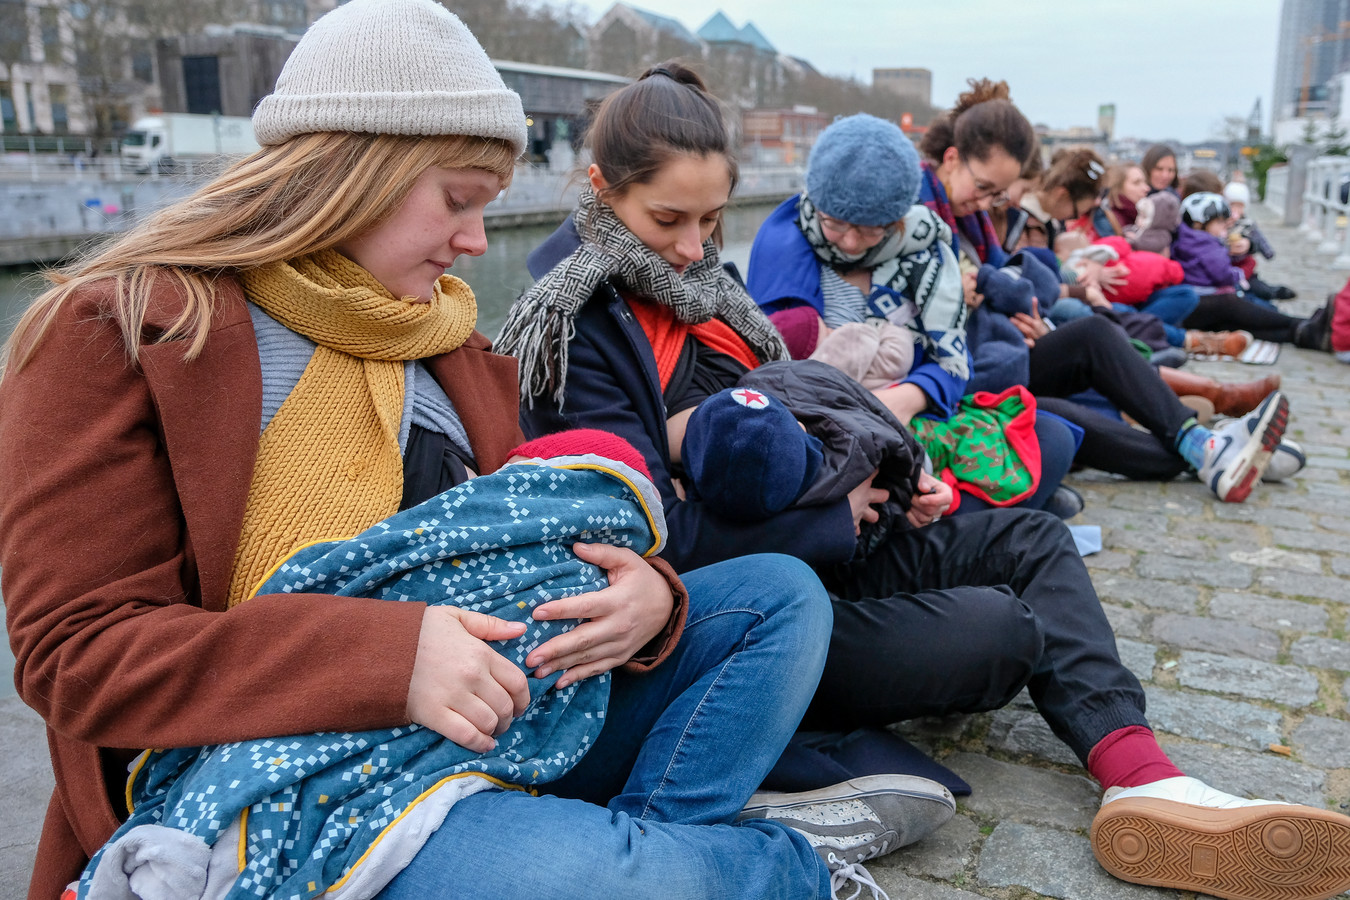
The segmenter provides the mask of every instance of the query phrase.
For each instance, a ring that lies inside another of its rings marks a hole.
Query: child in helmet
[[[1247,283],[1241,270],[1233,265],[1227,246],[1230,209],[1224,198],[1218,193],[1203,191],[1186,196],[1181,203],[1182,222],[1172,246],[1172,258],[1181,264],[1185,274],[1184,283],[1194,286],[1198,294],[1235,293],[1247,289]]]

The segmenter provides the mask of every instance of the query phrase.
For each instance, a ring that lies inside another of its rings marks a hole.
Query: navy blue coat
[[[696,500],[680,500],[672,483],[666,409],[651,345],[628,304],[610,284],[602,285],[581,308],[575,321],[575,335],[570,343],[567,381],[562,408],[557,408],[551,396],[537,397],[521,405],[521,428],[530,438],[570,428],[597,428],[619,435],[641,452],[663,502],[670,537],[662,556],[679,572],[754,553],[777,552],[795,556],[814,566],[849,561],[856,547],[852,513],[847,499],[827,505],[790,509],[760,522],[740,523],[718,517]],[[530,274],[539,279],[580,245],[570,216],[549,238],[528,256]]]

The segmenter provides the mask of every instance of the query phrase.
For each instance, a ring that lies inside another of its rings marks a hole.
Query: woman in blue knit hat
[[[666,557],[678,571],[765,550],[790,554],[811,563],[830,592],[835,617],[824,674],[803,724],[810,729],[844,731],[921,716],[998,709],[1026,687],[1046,720],[1109,793],[1093,829],[1093,847],[1108,870],[1127,880],[1178,887],[1220,897],[1284,896],[1310,899],[1350,885],[1338,861],[1350,854],[1350,820],[1327,811],[1285,804],[1265,806],[1222,793],[1182,774],[1162,752],[1146,722],[1142,686],[1118,658],[1114,636],[1066,527],[1044,511],[1001,509],[940,519],[921,505],[878,546],[860,549],[856,529],[887,496],[865,477],[847,498],[813,507],[794,507],[751,524],[727,520],[678,488],[678,451],[688,409],[787,352],[773,326],[718,263],[713,235],[736,181],[736,161],[721,114],[695,75],[668,63],[608,97],[587,139],[592,155],[588,186],[572,218],[530,256],[538,282],[515,303],[497,347],[521,356],[522,423],[528,435],[589,426],[619,434],[641,452],[662,497],[670,533]],[[858,217],[826,224],[843,252],[861,259],[867,243],[925,239],[915,226],[899,233],[913,193],[897,203],[846,193],[846,205],[824,214]],[[1305,836],[1298,866],[1248,851],[1243,866],[1193,871],[1169,865],[1220,840],[1258,844],[1257,830],[1277,820],[1282,834]],[[954,336],[959,314],[939,315],[947,300],[929,301],[937,365],[964,360]],[[1340,848],[1314,860],[1312,850],[1324,833]],[[888,162],[876,157],[878,178]]]
[[[895,124],[863,113],[834,121],[818,138],[809,158],[804,192],[783,202],[770,214],[755,237],[747,275],[748,291],[776,323],[815,312],[817,330],[826,346],[818,346],[808,326],[805,345],[795,340],[788,345],[793,355],[830,359],[834,347],[860,329],[899,328],[913,346],[905,364],[874,392],[902,423],[926,434],[929,419],[972,421],[962,403],[972,373],[966,338],[968,308],[950,227],[933,211],[917,203],[922,169],[914,145]],[[1026,404],[1015,415],[1000,413],[988,438],[1023,462],[1022,490],[964,480],[958,508],[965,512],[1018,502],[1029,508],[1051,507],[1073,516],[1082,506],[1067,488],[1055,496],[1077,448],[1070,428],[1058,418],[1039,416]],[[981,421],[991,421],[989,408],[972,414]]]

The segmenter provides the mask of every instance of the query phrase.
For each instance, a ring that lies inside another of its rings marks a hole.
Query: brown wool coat
[[[96,313],[104,297],[94,288],[67,306],[27,365],[0,381],[0,565],[19,694],[46,719],[56,787],[45,819],[29,900],[54,900],[125,817],[125,765],[140,748],[205,745],[260,737],[331,730],[364,730],[407,725],[406,701],[424,605],[321,595],[265,595],[225,612],[227,590],[257,449],[261,407],[261,372],[254,331],[237,281],[224,277],[217,283],[218,307],[203,354],[186,363],[181,343],[143,344],[138,367],[129,366],[117,327]],[[519,442],[516,360],[491,353],[489,341],[476,331],[463,347],[427,363],[457,408],[483,472],[495,471]],[[147,317],[145,334],[162,333],[182,304],[178,290],[161,279]],[[670,652],[682,628],[687,598],[667,565],[655,562],[676,589],[676,610],[654,656],[628,668],[649,668]]]

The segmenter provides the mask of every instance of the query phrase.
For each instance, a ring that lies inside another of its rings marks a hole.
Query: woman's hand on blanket
[[[469,750],[483,754],[495,748],[495,737],[506,730],[513,718],[525,712],[530,699],[527,679],[518,667],[487,643],[520,637],[526,625],[448,606],[428,607],[424,612],[408,695],[407,710],[409,718]]]
[[[921,472],[916,488],[916,492],[911,499],[911,507],[907,514],[907,518],[912,525],[917,528],[925,526],[938,518],[950,507],[953,497],[950,485],[926,472]]]
[[[533,651],[526,659],[526,666],[536,667],[535,677],[544,677],[554,672],[563,671],[555,687],[561,688],[626,663],[665,628],[674,608],[674,597],[669,583],[639,555],[630,549],[611,545],[578,543],[572,547],[580,558],[605,570],[609,580],[609,586],[601,590],[541,604],[532,615],[537,620],[586,619],[567,633],[554,637]]]
[[[874,470],[868,478],[847,495],[851,506],[855,528],[855,535],[860,534],[860,529],[863,522],[873,523],[879,521],[879,513],[874,505],[886,502],[889,494],[886,490],[873,488],[873,481],[879,470]]]

